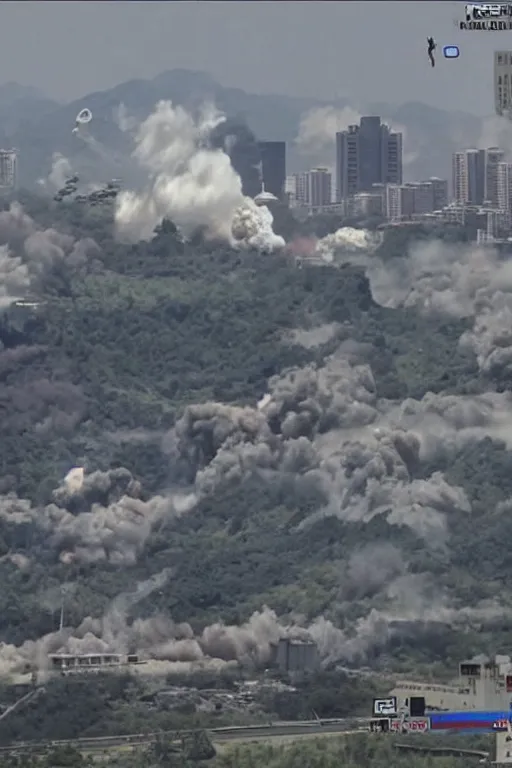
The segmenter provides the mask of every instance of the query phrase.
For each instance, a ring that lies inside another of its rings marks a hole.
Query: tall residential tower
[[[402,184],[402,134],[393,132],[386,124],[381,123],[381,118],[377,116],[366,116],[361,118],[360,124],[351,126],[345,131],[336,133],[336,194],[339,201],[362,191],[370,191],[375,184]]]

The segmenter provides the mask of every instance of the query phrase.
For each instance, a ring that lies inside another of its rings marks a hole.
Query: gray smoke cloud
[[[78,272],[94,264],[94,258],[100,250],[92,239],[78,240],[52,229],[41,230],[18,202],[13,202],[8,210],[0,212],[0,308],[6,308],[16,301],[27,297],[27,292],[36,295],[48,270],[59,264],[65,264]],[[20,377],[15,385],[2,382],[0,386],[0,404],[2,408],[4,429],[32,430],[39,434],[54,431],[65,434],[73,430],[85,414],[85,399],[79,386],[60,380],[58,373],[49,378],[48,373],[36,374],[33,370],[31,376]],[[22,347],[16,350],[0,350],[0,368],[7,370],[15,361],[45,354],[43,347],[33,348]]]
[[[178,494],[168,497],[155,496],[144,502],[140,497],[142,490],[129,471],[123,468],[103,472],[97,471],[87,476],[83,468],[77,467],[69,472],[62,485],[54,493],[54,502],[42,508],[32,506],[30,502],[11,494],[0,496],[0,518],[11,524],[32,524],[42,538],[44,548],[55,552],[62,563],[106,561],[115,565],[134,564],[154,526],[157,522],[183,513],[190,505],[187,497]]]
[[[0,301],[5,306],[16,300],[28,289],[37,290],[37,282],[47,269],[59,263],[65,263],[77,270],[92,262],[99,253],[99,248],[92,238],[87,238],[77,241],[71,236],[64,234],[52,228],[41,230],[19,203],[13,202],[8,210],[0,212]]]
[[[30,277],[27,265],[23,263],[21,258],[13,256],[7,245],[0,245],[0,309],[10,306],[14,302],[23,297],[30,285]]]
[[[265,606],[239,627],[220,622],[207,626],[197,634],[188,623],[176,623],[169,617],[159,615],[144,619],[132,617],[137,605],[155,591],[163,588],[171,577],[170,571],[165,570],[138,585],[132,593],[123,593],[114,600],[101,618],[86,617],[77,628],[66,627],[34,641],[26,641],[20,647],[4,644],[0,645],[0,677],[10,677],[34,668],[45,673],[49,664],[48,653],[84,654],[89,653],[137,653],[142,660],[167,661],[166,672],[181,672],[210,667],[217,669],[234,663],[254,667],[266,666],[273,658],[276,646],[281,638],[314,641],[317,645],[322,663],[327,664],[340,661],[353,662],[367,658],[374,651],[382,648],[397,633],[406,634],[420,617],[426,627],[433,622],[453,626],[473,624],[491,620],[502,614],[502,610],[494,604],[482,604],[475,609],[463,610],[443,603],[443,597],[430,595],[424,587],[412,584],[414,577],[409,575],[396,580],[389,588],[387,596],[394,605],[382,610],[373,610],[365,617],[357,621],[351,632],[344,632],[323,616],[306,625],[280,620],[274,611]],[[53,612],[57,606],[57,595],[49,599],[46,593],[44,598]],[[68,595],[74,586],[66,584]]]
[[[226,118],[212,107],[205,107],[197,119],[182,108],[167,101],[160,101],[155,110],[138,128],[134,158],[147,171],[149,178],[145,189],[142,193],[126,190],[117,196],[115,219],[119,238],[129,242],[151,239],[157,226],[166,218],[171,219],[187,237],[201,229],[208,236],[226,241],[232,245],[248,246],[269,251],[284,247],[284,240],[272,232],[272,215],[266,207],[258,207],[251,198],[243,197],[241,178],[234,169],[228,154],[221,148],[215,149],[208,143],[211,134]]]
[[[445,314],[452,317],[473,319],[473,328],[462,335],[460,341],[461,347],[472,350],[482,371],[491,374],[510,370],[512,359],[512,264],[491,248],[464,244],[449,244],[438,240],[413,244],[409,253],[384,261],[363,247],[354,253],[342,242],[337,242],[337,233],[318,242],[315,250],[325,262],[338,264],[349,263],[365,267],[373,298],[380,305],[389,308],[412,307],[425,314]],[[372,235],[362,230],[359,239],[361,243]]]
[[[383,514],[389,524],[411,528],[432,547],[445,546],[448,534],[448,522],[453,515],[467,515],[471,510],[470,502],[461,488],[450,486],[439,471],[420,479],[414,475],[421,464],[439,457],[446,459],[462,446],[487,436],[508,439],[511,425],[511,399],[508,393],[460,397],[428,393],[420,400],[406,400],[402,405],[379,399],[369,365],[356,363],[340,353],[327,359],[324,366],[290,370],[270,380],[268,393],[256,408],[210,403],[188,406],[167,440],[166,446],[176,460],[191,468],[194,478],[194,490],[198,498],[211,494],[222,484],[240,482],[254,474],[267,478],[288,477],[303,488],[308,486],[320,492],[326,501],[323,508],[301,522],[301,527],[312,525],[324,516],[336,516],[348,522],[368,521]]]

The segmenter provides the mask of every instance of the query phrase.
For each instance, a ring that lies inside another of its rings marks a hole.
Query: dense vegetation
[[[396,400],[422,397],[426,392],[459,394],[485,392],[497,384],[479,373],[473,354],[457,345],[467,321],[421,316],[413,309],[384,309],[374,302],[361,268],[297,267],[290,258],[235,251],[200,239],[185,244],[171,222],[165,222],[151,242],[128,247],[115,242],[109,213],[72,206],[51,208],[43,201],[28,197],[22,202],[41,228],[53,227],[77,238],[92,237],[101,248],[85,267],[58,261],[39,274],[30,291],[43,303],[35,310],[10,306],[0,318],[0,373],[2,428],[0,447],[0,490],[45,505],[69,468],[83,464],[89,471],[124,466],[142,483],[146,497],[170,488],[178,479],[163,439],[187,404],[210,400],[252,406],[266,393],[269,378],[290,367],[323,362],[346,337],[362,343],[374,375],[379,396]],[[68,624],[77,626],[85,615],[99,616],[113,597],[171,563],[177,577],[138,607],[142,614],[162,612],[198,628],[219,619],[238,625],[266,603],[282,616],[292,612],[313,619],[322,613],[335,621],[354,620],[379,604],[369,596],[354,600],[343,617],[340,606],[341,576],[349,554],[365,543],[391,541],[408,551],[412,573],[429,572],[466,605],[496,594],[498,580],[503,594],[509,592],[512,578],[506,520],[489,513],[496,503],[512,494],[512,456],[502,443],[488,440],[460,448],[447,463],[418,468],[418,479],[427,471],[444,470],[449,481],[462,486],[473,503],[474,524],[468,527],[455,517],[449,548],[432,555],[410,529],[390,526],[383,517],[351,524],[330,517],[303,531],[296,524],[321,505],[321,498],[285,481],[256,478],[221,488],[201,500],[193,511],[153,531],[137,564],[120,568],[106,562],[65,564],[49,553],[25,570],[6,556],[0,560],[0,635],[5,642],[18,644],[56,629],[56,608],[42,598],[65,581],[75,583],[74,599],[66,608]],[[57,733],[37,708],[6,721],[0,729],[5,739],[76,736],[97,732],[98,723],[129,732],[147,720],[126,680],[116,692],[82,688],[80,721],[76,713],[59,711]],[[396,636],[384,663],[407,670],[437,663],[446,669],[471,652],[507,650],[511,627],[503,621],[478,633],[437,626],[421,635]],[[322,716],[343,716],[343,706],[328,681],[323,680],[293,703],[273,701],[267,711],[303,718],[314,708]],[[0,518],[0,555],[31,551],[41,544],[32,525],[14,526]],[[383,260],[405,254],[411,238],[465,239],[465,233],[450,229],[445,232],[401,231],[388,235],[378,254]],[[336,335],[314,347],[294,342],[293,330],[315,328],[326,323],[338,323]],[[372,687],[352,685],[353,706],[365,708]],[[75,695],[56,688],[47,694],[65,708]],[[287,764],[288,756],[275,753],[268,762]],[[112,698],[121,703],[114,711],[109,709]]]
[[[378,768],[383,765],[392,765],[398,768],[458,768],[467,757],[447,756],[434,756],[428,753],[403,751],[396,744],[409,744],[430,749],[473,749],[485,752],[492,751],[491,739],[487,738],[430,737],[426,738],[388,737],[369,736],[363,733],[347,737],[302,738],[291,742],[284,741],[225,744],[214,745],[202,731],[193,740],[179,736],[175,739],[161,738],[148,748],[138,750],[132,753],[113,750],[102,755],[84,755],[72,747],[51,747],[45,755],[33,756],[12,756],[4,758],[0,761],[1,768],[85,768],[100,761],[107,766],[121,766],[129,768],[147,768],[154,766],[167,766],[171,768],[190,768],[199,764],[215,766],[219,768],[251,768],[266,765],[276,768],[294,768],[298,767],[334,768],[341,765],[357,768]]]

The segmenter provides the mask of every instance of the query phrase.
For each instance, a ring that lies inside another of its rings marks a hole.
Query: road
[[[360,721],[352,719],[344,720],[339,720],[287,722],[250,726],[235,726],[210,729],[206,729],[215,743],[237,740],[248,740],[254,738],[271,738],[287,736],[341,733],[348,735],[360,731],[363,727],[364,720]],[[0,746],[0,753],[15,752],[40,752],[51,747],[72,746],[82,751],[109,749],[122,746],[136,746],[150,743],[160,736],[176,736],[176,730],[166,732],[161,732],[92,738],[86,738],[45,742],[32,742],[14,743],[8,746]]]

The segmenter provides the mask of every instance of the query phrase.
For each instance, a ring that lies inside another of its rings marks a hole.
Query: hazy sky
[[[454,21],[463,18],[464,4],[461,0],[384,2],[369,0],[338,2],[282,2],[275,0],[256,2],[156,2],[54,1],[0,2],[0,81],[13,81],[38,87],[54,98],[71,101],[95,90],[103,90],[128,79],[151,77],[167,69],[184,68],[208,71],[223,85],[239,87],[251,92],[312,96],[328,99],[347,95],[355,106],[374,101],[402,102],[414,100],[449,109],[460,109],[482,115],[493,112],[492,77],[493,49],[512,47],[512,32],[459,32]],[[454,42],[462,48],[459,60],[444,60],[439,49],[437,65],[432,71],[426,56],[426,36],[433,35],[440,47]]]

